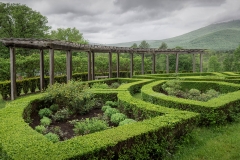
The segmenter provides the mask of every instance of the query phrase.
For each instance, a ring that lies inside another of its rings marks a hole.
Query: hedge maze
[[[31,103],[42,98],[45,93],[42,93],[20,98],[7,104],[5,108],[0,110],[0,158],[5,159],[162,159],[168,155],[174,153],[175,148],[179,141],[197,125],[211,125],[222,124],[233,121],[237,118],[240,110],[240,75],[236,73],[227,72],[223,73],[182,74],[174,75],[164,74],[154,75],[143,75],[130,79],[126,78],[116,79],[111,79],[83,82],[91,85],[95,83],[103,82],[109,84],[116,82],[123,83],[116,89],[94,89],[95,97],[103,101],[112,100],[117,100],[119,109],[126,114],[139,122],[112,128],[102,131],[82,136],[78,136],[68,140],[55,143],[48,141],[45,137],[34,130],[26,123],[24,117],[26,118],[31,111]],[[180,98],[166,95],[158,92],[162,86],[168,79],[178,79],[184,88],[188,89],[195,88],[201,91],[209,89],[214,89],[222,94],[218,97],[205,102]],[[141,94],[141,98],[135,97],[135,94]]]

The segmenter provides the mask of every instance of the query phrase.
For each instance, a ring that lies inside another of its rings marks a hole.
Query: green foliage
[[[108,125],[106,121],[101,120],[94,118],[90,119],[88,118],[84,120],[79,121],[81,122],[76,122],[74,125],[74,129],[73,129],[75,134],[78,135],[82,135],[96,132],[107,129],[108,127]]]
[[[45,134],[46,130],[45,126],[41,125],[39,125],[35,127],[35,130],[40,133],[43,134]]]
[[[127,117],[125,114],[121,113],[114,113],[116,114],[112,114],[110,121],[115,124],[117,125],[122,121],[124,121]]]
[[[98,83],[93,83],[93,86],[92,84],[91,88],[96,89],[109,89],[110,87],[105,83],[100,83],[102,82]]]
[[[63,84],[57,83],[56,83],[48,88],[46,89],[47,94],[45,97],[45,99],[54,99],[56,103],[56,104],[60,104],[64,106],[68,106],[68,108],[71,112],[76,113],[76,112],[82,114],[86,113],[87,112],[93,108],[95,104],[93,97],[94,96],[87,84],[84,84],[80,82],[74,81],[70,81],[66,84],[62,83]]]
[[[101,110],[104,112],[108,109],[112,107],[108,105],[104,105],[106,106],[102,106]]]
[[[110,87],[111,88],[115,89],[119,87],[121,85],[117,82],[115,82],[111,84]]]
[[[57,112],[55,111],[59,110],[59,105],[57,104],[53,104],[50,106],[50,110],[53,112]]]
[[[150,48],[150,47],[149,43],[144,40],[139,44],[138,48]]]
[[[130,47],[133,48],[137,48],[138,47],[136,43],[132,43],[134,44]]]
[[[167,49],[168,47],[166,43],[164,42],[163,41],[159,47],[159,49]]]
[[[54,143],[59,142],[59,136],[56,134],[50,132],[45,135],[44,136],[50,141]]]
[[[44,116],[41,120],[40,118],[40,123],[42,126],[46,126],[45,127],[50,125],[51,123],[51,119],[47,117]]]
[[[104,113],[104,115],[110,118],[113,114],[118,113],[119,113],[119,110],[115,108],[107,108]]]
[[[114,101],[107,101],[106,100],[105,105],[108,105],[112,107],[117,107],[118,105],[118,103]]]
[[[43,118],[45,116],[46,117],[50,117],[52,115],[52,111],[48,108],[42,108],[44,109],[40,109],[38,113],[38,116],[39,114],[40,118]]]
[[[126,118],[126,119],[120,122],[119,125],[120,126],[133,123],[138,122],[132,119]]]
[[[59,110],[53,115],[52,116],[53,120],[58,121],[66,121],[69,117],[71,115],[69,109],[68,108],[64,108]]]
[[[217,72],[221,71],[221,65],[219,61],[216,56],[212,56],[209,58],[208,65],[208,72]]]

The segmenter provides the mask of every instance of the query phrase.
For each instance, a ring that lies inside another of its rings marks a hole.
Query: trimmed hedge
[[[117,94],[120,109],[125,110],[132,107],[132,115],[135,116],[140,115],[140,117],[150,118],[142,121],[117,127],[83,136],[78,136],[66,141],[53,143],[42,135],[31,128],[28,124],[24,122],[23,115],[26,117],[30,113],[24,113],[25,108],[30,112],[30,104],[37,100],[37,101],[41,100],[43,94],[40,94],[18,99],[9,103],[5,108],[0,110],[0,158],[9,159],[92,159],[160,159],[168,154],[173,152],[175,147],[179,140],[179,138],[189,132],[196,124],[198,120],[199,114],[191,112],[168,108],[148,103],[132,97],[130,91],[133,93],[138,92],[142,85],[151,82],[151,80],[145,80],[122,85],[118,89],[114,90],[112,94]],[[96,94],[102,92],[96,90]]]
[[[233,121],[237,113],[240,112],[240,96],[239,98],[240,93],[239,89],[240,85],[223,82],[201,82],[203,81],[195,82],[190,82],[182,81],[183,86],[187,87],[188,89],[195,88],[205,90],[212,88],[217,90],[225,94],[218,97],[210,100],[206,102],[202,102],[193,100],[184,99],[166,95],[158,92],[160,88],[159,88],[161,84],[165,83],[167,81],[156,81],[142,87],[141,91],[143,100],[150,102],[154,104],[162,105],[168,107],[191,111],[201,113],[201,120],[200,124],[206,125],[213,124],[219,124],[224,123],[227,121]]]

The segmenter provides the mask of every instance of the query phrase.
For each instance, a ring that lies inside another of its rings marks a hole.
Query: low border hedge
[[[199,114],[191,112],[168,108],[148,103],[137,99],[131,96],[129,89],[132,85],[136,88],[139,89],[138,83],[140,85],[147,83],[146,81],[138,81],[140,82],[135,82],[123,85],[117,89],[120,108],[132,107],[134,111],[134,114],[141,112],[141,114],[150,118],[139,122],[125,125],[83,136],[78,136],[66,141],[54,143],[50,142],[42,135],[33,130],[28,124],[24,122],[23,115],[23,111],[32,102],[43,97],[43,94],[33,95],[34,96],[23,97],[9,103],[5,108],[0,110],[0,157],[4,159],[86,159],[146,159],[150,158],[154,159],[158,159],[173,151],[176,144],[181,136],[189,132],[196,124],[198,120]]]

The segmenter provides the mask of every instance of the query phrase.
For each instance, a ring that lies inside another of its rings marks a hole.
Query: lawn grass
[[[221,126],[208,127],[198,128],[194,129],[189,138],[186,139],[184,144],[181,145],[175,155],[171,156],[166,159],[171,160],[225,160],[233,160],[240,159],[240,122],[236,123],[228,124],[227,125]]]
[[[6,103],[7,102],[3,100],[1,94],[0,97],[0,109],[5,107]]]

